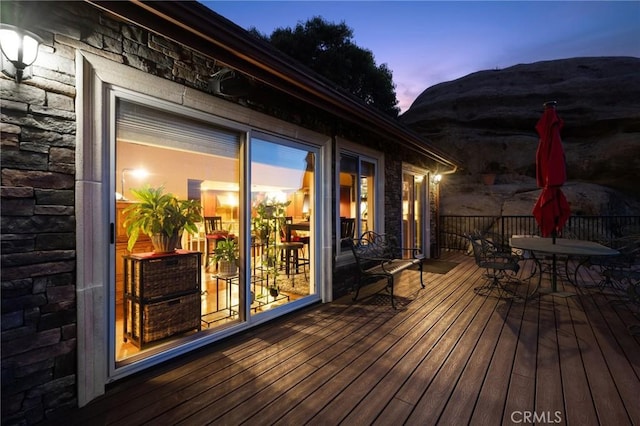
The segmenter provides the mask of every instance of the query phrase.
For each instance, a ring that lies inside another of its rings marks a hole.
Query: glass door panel
[[[316,153],[307,149],[256,138],[251,138],[251,234],[250,290],[252,299],[251,310],[252,315],[283,305],[316,292],[314,280],[314,248],[315,180]]]
[[[375,229],[376,185],[376,166],[374,162],[362,159],[355,155],[341,154],[340,163],[339,188],[339,208],[340,238],[338,246],[338,252],[348,252],[351,246],[347,238],[358,237],[367,231]]]
[[[359,230],[360,234],[370,230],[374,230],[374,214],[375,210],[374,206],[376,201],[375,197],[376,193],[373,189],[375,188],[374,184],[375,176],[375,165],[367,161],[361,161],[360,174],[360,216],[361,226]]]
[[[414,230],[413,243],[412,247],[422,249],[423,245],[423,239],[425,234],[423,230],[425,219],[424,220],[425,208],[424,204],[426,196],[425,198],[424,176],[415,176],[414,183],[414,221],[415,225]]]
[[[214,254],[219,237],[233,241],[242,235],[242,230],[238,228],[239,152],[240,133],[216,127],[209,123],[119,98],[116,103],[116,128],[113,199],[115,216],[114,266],[113,310],[113,344],[115,361],[120,366],[176,346],[198,334],[203,334],[232,322],[239,321],[239,300],[244,287],[238,286],[238,272],[222,275]],[[181,200],[195,200],[202,208],[204,218],[221,217],[219,230],[207,229],[206,221],[197,221],[195,234],[183,232],[179,250],[161,254],[154,251],[151,238],[142,230],[134,246],[129,251],[126,223],[131,207],[142,202],[133,190],[148,187],[159,188]]]
[[[402,213],[403,217],[402,231],[403,239],[402,243],[404,247],[409,247],[422,248],[424,235],[424,219],[425,209],[424,205],[425,199],[425,188],[423,182],[425,178],[421,175],[415,175],[411,173],[404,173],[402,185],[403,195]]]

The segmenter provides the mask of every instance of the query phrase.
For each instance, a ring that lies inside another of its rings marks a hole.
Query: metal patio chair
[[[521,298],[511,289],[506,287],[506,282],[519,282],[516,276],[520,268],[519,262],[520,258],[509,251],[504,251],[504,248],[494,244],[481,233],[477,232],[466,235],[471,244],[476,265],[480,268],[485,269],[485,274],[486,284],[473,289],[477,294],[487,296],[496,296],[500,298]]]

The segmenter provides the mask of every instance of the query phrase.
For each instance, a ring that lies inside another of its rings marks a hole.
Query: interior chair
[[[204,217],[205,230],[206,234],[214,234],[214,231],[223,231],[222,218],[221,216],[211,216],[209,217]]]
[[[511,298],[518,297],[514,292],[504,286],[508,281],[516,281],[516,275],[520,269],[519,262],[519,257],[509,252],[503,251],[503,248],[495,245],[481,233],[476,232],[465,236],[470,240],[476,265],[485,270],[486,284],[473,289],[478,294],[486,296],[494,295],[500,298]]]
[[[352,241],[354,237],[355,231],[355,218],[340,217],[340,240],[341,248],[347,248],[351,247]]]
[[[207,217],[204,217],[204,224],[206,240],[205,247],[205,268],[209,267],[209,258],[215,253],[215,249],[218,243],[230,236],[227,231],[223,230],[222,217],[220,216],[211,216]]]
[[[299,242],[303,243],[303,247],[300,253],[302,255],[299,259],[299,263],[309,265],[309,257],[307,256],[310,239],[310,235],[297,235],[293,230],[291,237],[291,241],[295,242]],[[285,223],[289,224],[293,224],[293,218],[289,216],[285,218]]]
[[[305,255],[305,245],[309,243],[309,237],[307,236],[290,235],[290,239],[288,239],[286,224],[293,224],[293,218],[290,216],[286,216],[284,220],[283,226],[280,227],[280,254],[282,263],[283,263],[287,278],[295,271],[295,273],[299,273],[301,267],[306,279],[307,277],[306,268],[309,264],[309,260]]]

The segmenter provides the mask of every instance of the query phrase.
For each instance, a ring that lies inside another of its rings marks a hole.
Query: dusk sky
[[[385,63],[391,69],[401,110],[406,111],[417,96],[429,87],[442,82],[453,80],[477,71],[504,68],[517,64],[582,56],[629,56],[640,57],[640,1],[542,1],[538,2],[518,1],[499,2],[495,1],[235,1],[202,1],[210,8],[245,29],[253,26],[268,36],[275,28],[292,27],[314,16],[322,16],[325,20],[335,23],[345,22],[354,32],[354,40],[357,45],[373,52],[377,65]]]

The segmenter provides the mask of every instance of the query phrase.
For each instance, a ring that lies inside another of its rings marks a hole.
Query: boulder
[[[499,176],[497,184],[491,185],[485,185],[463,175],[446,175],[441,182],[441,192],[440,213],[444,215],[488,215],[492,216],[531,215],[534,206],[541,192],[537,186],[534,178],[510,175],[505,181],[500,179],[504,176]],[[581,182],[575,182],[569,181],[561,188],[570,206],[572,215],[640,215],[640,201],[605,186]]]
[[[640,171],[640,58],[624,57],[590,57],[537,62],[532,64],[522,64],[499,70],[480,71],[459,79],[429,87],[399,119],[434,145],[458,161],[462,167],[455,179],[471,186],[480,181],[480,174],[492,164],[499,172],[496,188],[476,187],[482,192],[515,195],[539,191],[535,186],[535,154],[539,138],[534,128],[542,113],[544,101],[554,100],[558,102],[557,111],[565,123],[561,134],[567,162],[567,190],[575,188],[574,206],[587,214],[639,214],[640,210],[634,210],[640,197],[640,186],[637,182]],[[451,187],[451,192],[442,191],[444,205],[468,193]],[[587,193],[592,203],[583,206],[579,200]],[[513,199],[503,207],[519,203]]]

